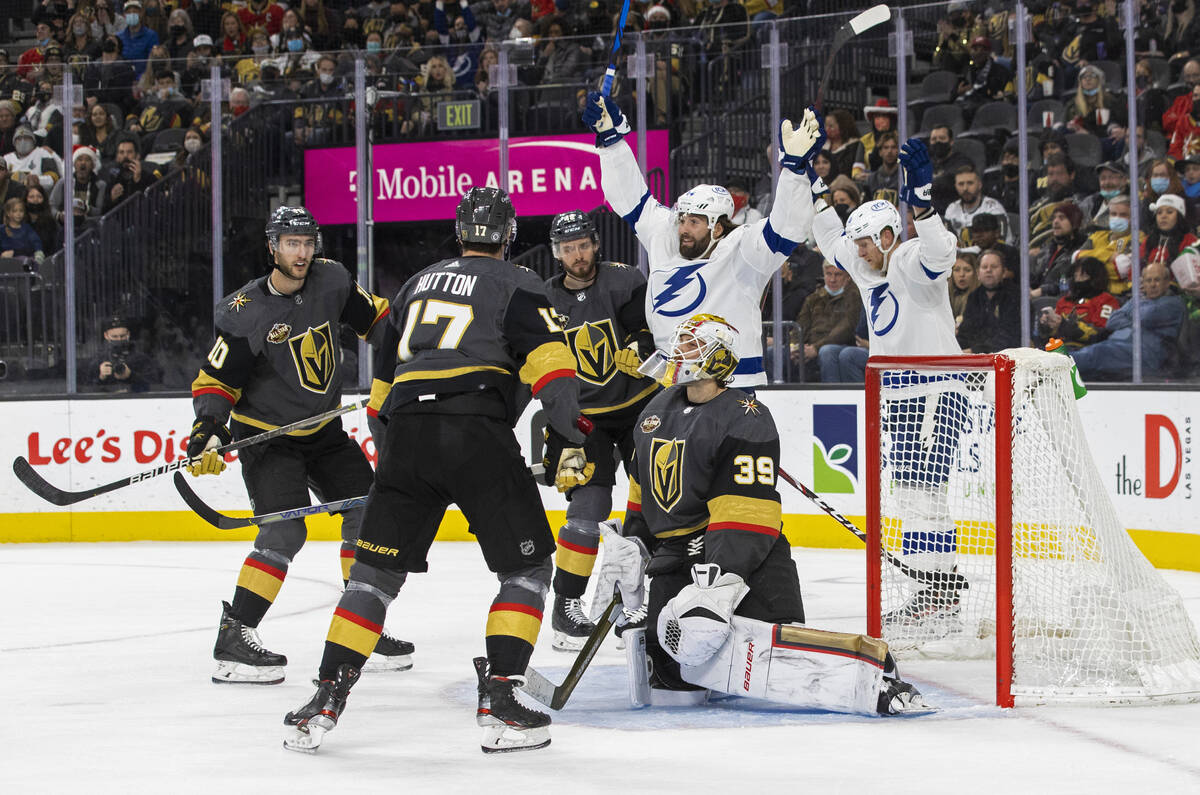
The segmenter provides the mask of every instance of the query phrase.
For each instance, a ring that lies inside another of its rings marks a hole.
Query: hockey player
[[[633,229],[648,256],[649,266],[646,312],[657,348],[664,349],[679,319],[706,312],[722,314],[744,332],[739,337],[739,367],[732,384],[751,387],[767,383],[762,357],[760,302],[766,285],[798,244],[808,238],[811,222],[811,203],[806,200],[809,188],[808,161],[819,152],[825,139],[823,127],[815,111],[808,109],[796,130],[787,119],[781,125],[782,166],[776,199],[768,218],[737,228],[729,219],[735,212],[733,201],[725,187],[701,184],[682,195],[671,209],[653,200],[624,136],[630,132],[630,125],[615,102],[594,92],[589,94],[583,114],[584,123],[596,132],[605,198]]]
[[[274,267],[269,275],[255,279],[222,300],[215,310],[216,339],[192,387],[195,420],[186,450],[189,458],[204,454],[200,463],[189,467],[193,475],[221,473],[227,465],[214,448],[235,438],[243,438],[334,409],[341,401],[342,376],[338,340],[339,324],[345,322],[363,338],[381,336],[389,303],[359,287],[341,263],[319,257],[322,241],[316,220],[305,208],[284,206],[274,211],[266,227],[267,245]],[[372,469],[361,449],[342,429],[340,417],[240,451],[243,477],[253,508],[262,513],[310,505],[310,487],[324,501],[365,495],[372,482]],[[211,679],[218,683],[278,684],[283,681],[286,656],[265,650],[256,630],[283,584],[290,563],[308,535],[303,519],[263,525],[240,571],[232,602],[225,602],[214,652],[217,668]],[[404,670],[411,667],[412,644],[384,636],[372,661],[381,670]],[[353,509],[342,513],[342,580],[348,577],[363,509]]]
[[[916,238],[900,243],[901,218],[895,206],[884,200],[869,201],[851,213],[844,226],[836,213],[819,198],[815,202],[814,235],[825,258],[849,273],[859,288],[867,318],[872,355],[960,355],[946,281],[956,259],[956,239],[931,206],[932,165],[926,147],[919,139],[910,138],[901,149],[900,160],[905,175],[900,198],[913,209]],[[898,500],[910,504],[913,518],[903,528],[902,550],[910,567],[948,573],[944,583],[918,589],[906,604],[884,616],[884,623],[952,619],[958,609],[959,595],[951,573],[956,545],[956,529],[947,512],[946,487],[965,415],[966,402],[955,379],[906,373],[885,380],[883,387],[888,408],[885,429],[891,440],[889,458]]]
[[[565,651],[577,651],[594,628],[584,612],[581,601],[596,558],[600,535],[599,523],[609,518],[612,508],[611,491],[615,483],[616,453],[627,469],[632,452],[632,430],[639,413],[658,388],[658,383],[637,373],[640,357],[655,349],[645,316],[646,280],[638,270],[619,263],[598,262],[600,238],[587,214],[577,210],[556,215],[549,229],[552,251],[564,270],[546,281],[548,295],[566,330],[567,341],[575,357],[582,413],[596,424],[585,444],[587,458],[597,466],[589,483],[568,491],[567,523],[559,530],[552,618],[553,648]],[[545,476],[549,486],[555,474],[550,462],[555,462],[566,441],[548,427]]]
[[[680,324],[667,345],[668,358],[660,375],[670,387],[655,397],[642,413],[634,434],[636,451],[624,537],[605,532],[605,580],[610,558],[637,561],[638,555],[621,554],[642,541],[653,551],[645,572],[650,576],[646,646],[651,665],[651,703],[674,704],[702,703],[708,689],[833,710],[890,714],[920,703],[915,689],[899,680],[884,642],[862,636],[819,631],[802,626],[804,611],[797,571],[782,526],[781,501],[775,484],[781,443],[770,411],[747,392],[727,386],[736,368],[737,331],[720,317],[701,313]],[[626,600],[637,601],[642,567],[614,577]]]
[[[551,579],[554,542],[535,482],[524,462],[512,429],[530,389],[543,404],[550,426],[567,442],[555,465],[556,485],[563,491],[586,484],[593,468],[583,456],[584,434],[577,430],[579,382],[575,379],[575,363],[540,278],[503,260],[517,227],[508,194],[498,189],[475,187],[462,198],[456,212],[456,231],[463,255],[438,262],[412,277],[398,293],[380,352],[371,402],[387,426],[349,583],[333,615],[319,671],[319,684],[313,699],[285,717],[288,749],[312,752],[337,722],[361,666],[379,637],[387,609],[410,573],[427,571],[426,557],[446,508],[452,501],[461,508],[500,587],[485,624],[487,657],[476,660],[479,683],[478,724],[484,727],[484,752],[541,748],[550,743],[548,715],[524,707],[514,695],[534,648]]]

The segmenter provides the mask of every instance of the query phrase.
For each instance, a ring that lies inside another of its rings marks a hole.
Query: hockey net
[[[1014,349],[995,355],[928,357],[871,357],[867,378],[868,549],[881,549],[881,555],[868,555],[868,632],[887,641],[896,655],[954,659],[996,657],[996,703],[1131,703],[1155,700],[1200,700],[1200,643],[1181,599],[1139,551],[1117,517],[1091,457],[1076,409],[1070,357],[1031,349]]]

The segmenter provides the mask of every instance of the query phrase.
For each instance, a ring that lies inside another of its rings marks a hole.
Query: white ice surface
[[[914,663],[904,670],[945,712],[921,718],[879,719],[784,710],[738,700],[690,710],[628,710],[621,651],[606,643],[566,709],[554,715],[553,745],[542,751],[484,756],[479,749],[480,729],[475,726],[473,656],[482,653],[485,613],[497,587],[474,544],[434,544],[430,574],[413,576],[388,615],[388,629],[416,644],[415,669],[404,673],[366,674],[356,687],[341,723],[313,757],[283,750],[281,716],[308,700],[339,584],[336,544],[315,542],[302,551],[261,631],[267,647],[289,655],[288,680],[280,686],[219,686],[208,681],[220,599],[229,599],[246,543],[146,543],[0,546],[0,595],[5,606],[1,637],[0,788],[2,792],[184,792],[229,793],[451,792],[549,794],[584,792],[769,792],[776,783],[786,792],[915,792],[1200,793],[1200,705],[1110,708],[1035,708],[1004,711],[992,706],[991,664]],[[864,627],[862,552],[797,550],[808,617],[813,626],[859,631]],[[572,658],[548,648],[548,620],[533,663],[558,682]],[[1200,574],[1164,572],[1185,597],[1194,621],[1200,620]]]

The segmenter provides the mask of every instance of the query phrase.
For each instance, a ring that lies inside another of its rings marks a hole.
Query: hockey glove
[[[669,655],[682,665],[701,665],[717,653],[732,634],[730,619],[749,589],[739,574],[723,573],[718,564],[695,564],[692,568],[693,585],[686,586],[664,606],[658,618],[657,631],[660,642]]]
[[[186,455],[189,461],[186,467],[193,476],[220,474],[227,467],[223,457],[216,448],[230,442],[232,437],[226,426],[215,418],[210,416],[201,416],[196,418],[189,437]]]
[[[600,523],[603,545],[603,556],[596,583],[597,598],[593,600],[591,609],[593,622],[599,621],[608,606],[606,601],[616,588],[620,590],[624,610],[617,620],[622,623],[628,611],[634,611],[643,605],[645,594],[645,571],[650,555],[641,539],[621,536],[621,520],[608,520]]]
[[[597,134],[597,148],[604,148],[615,144],[631,131],[628,121],[615,101],[607,97],[601,96],[599,92],[589,92],[582,116],[583,122]]]
[[[931,193],[933,174],[933,166],[926,145],[918,138],[909,138],[901,148],[899,159],[904,171],[904,181],[900,191],[900,199],[913,208],[924,209],[931,207]]]
[[[784,120],[781,124],[780,136],[781,166],[795,173],[808,175],[813,184],[813,194],[825,192],[824,184],[811,168],[812,160],[824,145],[827,139],[822,116],[810,106],[805,112],[798,126],[794,128],[790,120]],[[817,182],[821,182],[821,191],[817,187]]]
[[[585,450],[581,447],[565,447],[561,451],[555,471],[554,484],[559,492],[565,493],[576,487],[584,485],[590,480],[596,465],[587,461]]]
[[[642,374],[638,370],[642,363],[642,359],[639,355],[638,343],[634,342],[627,347],[618,350],[614,355],[614,363],[617,369],[622,373],[634,378],[643,378]]]

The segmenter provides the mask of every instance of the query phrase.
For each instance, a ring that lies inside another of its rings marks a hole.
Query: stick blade
[[[242,519],[224,516],[211,508],[190,488],[182,472],[176,471],[173,478],[176,489],[187,505],[199,516],[211,525],[223,530],[238,529],[249,526],[253,523],[247,519]]]
[[[14,474],[30,491],[50,503],[59,506],[66,506],[87,498],[88,494],[73,494],[57,488],[43,478],[24,457],[19,456],[13,460],[12,466]]]
[[[890,20],[891,12],[887,4],[878,4],[859,14],[850,20],[849,24],[856,36],[869,29]]]

